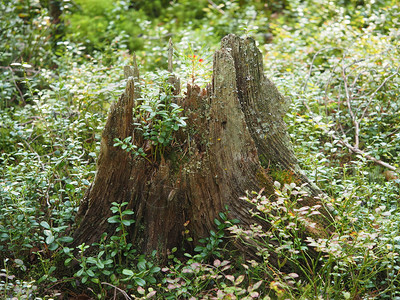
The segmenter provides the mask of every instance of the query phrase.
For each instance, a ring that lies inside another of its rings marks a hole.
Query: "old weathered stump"
[[[188,229],[195,240],[208,236],[210,230],[214,228],[214,220],[221,211],[229,210],[229,217],[239,219],[243,227],[258,222],[249,215],[249,204],[239,199],[248,191],[258,191],[262,189],[270,196],[274,193],[272,171],[288,172],[298,184],[307,183],[311,195],[315,196],[321,193],[300,171],[282,118],[285,111],[285,101],[272,82],[264,76],[261,53],[257,48],[253,39],[229,35],[223,39],[221,49],[214,54],[212,83],[205,89],[188,85],[186,95],[178,100],[187,118],[187,127],[175,135],[175,146],[167,151],[165,156],[154,162],[150,162],[140,157],[135,158],[114,145],[114,138],[123,139],[134,134],[133,120],[135,107],[140,96],[138,85],[139,74],[136,66],[133,70],[126,68],[128,79],[126,90],[111,107],[102,137],[96,177],[84,198],[78,214],[79,226],[74,237],[74,244],[97,242],[103,232],[112,232],[114,228],[106,221],[111,215],[110,206],[112,202],[129,202],[128,207],[134,211],[136,223],[132,226],[129,237],[133,244],[145,252],[150,252],[156,249],[162,258],[173,247],[180,247],[184,242],[183,230]],[[300,205],[315,205],[319,202],[315,197],[310,197]],[[170,80],[177,95],[179,90],[176,78],[171,74]],[[146,143],[136,133],[134,137],[136,143]],[[172,63],[168,68],[172,73]]]

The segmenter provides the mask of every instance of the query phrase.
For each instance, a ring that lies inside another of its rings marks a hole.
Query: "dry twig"
[[[340,144],[344,146],[354,153],[359,154],[371,161],[375,163],[396,172],[396,167],[374,157],[361,150],[359,146],[360,124],[364,117],[369,107],[378,91],[392,78],[398,74],[400,69],[400,64],[394,73],[384,79],[384,80],[369,97],[369,100],[363,110],[359,119],[354,112],[351,103],[354,98],[353,96],[355,85],[362,73],[357,74],[350,87],[348,81],[348,75],[345,70],[358,63],[367,60],[365,59],[360,59],[354,61],[348,65],[344,66],[344,55],[341,60],[342,64],[341,73],[344,84],[345,95],[345,99],[351,120],[354,126],[354,145],[352,145],[345,140],[340,138],[338,133],[333,130],[329,130],[326,124],[317,121],[313,116],[314,114],[308,104],[303,99],[303,104],[307,109],[312,119],[319,127],[323,129],[324,133],[332,137]],[[302,88],[303,94],[307,88],[308,80],[310,79],[315,59],[322,52],[328,49],[333,49],[335,48],[328,47],[320,50],[314,55],[304,84]],[[326,103],[328,87],[328,83],[325,89],[325,107],[327,111]],[[340,97],[339,95],[338,105],[340,108]],[[329,83],[332,79],[333,75],[329,78]],[[343,129],[342,132],[344,134]]]
[[[116,296],[116,292],[117,290],[126,298],[124,299],[131,300],[132,300],[129,296],[125,291],[121,289],[116,286],[106,282],[101,282],[101,284],[110,286],[114,288],[114,298],[112,299],[117,299]]]

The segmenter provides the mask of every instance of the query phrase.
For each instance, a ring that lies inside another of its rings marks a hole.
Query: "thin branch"
[[[321,49],[315,53],[311,62],[310,66],[309,71],[304,84],[302,88],[303,92],[304,93],[307,87],[308,80],[310,79],[312,71],[314,64],[314,62],[317,56],[322,52],[329,49],[335,49],[335,47],[327,47],[322,49]]]
[[[214,9],[215,9],[223,15],[225,15],[225,12],[211,0],[208,0],[208,1]]]
[[[355,139],[354,146],[355,148],[359,148],[359,121],[357,121],[356,117],[352,109],[351,104],[351,100],[352,98],[349,91],[348,87],[348,83],[346,73],[346,68],[348,67],[342,66],[342,76],[344,83],[345,92],[346,96],[346,102],[351,119],[354,126],[355,134]]]
[[[354,79],[353,82],[350,87],[351,89],[351,93],[353,94],[357,93],[355,91],[356,87],[356,84],[360,77],[365,74],[365,70],[364,72],[362,71],[358,73]]]
[[[346,147],[353,152],[359,154],[363,156],[369,160],[372,161],[377,164],[389,169],[393,171],[397,171],[396,167],[393,166],[368,154],[358,148],[353,147],[348,143],[345,141],[338,138],[335,134],[331,134],[333,138],[337,139],[339,143]]]
[[[386,83],[388,81],[399,73],[400,65],[399,65],[394,73],[386,78],[385,79],[377,89],[372,93],[368,102],[362,113],[360,120],[362,120],[364,117],[368,108],[371,103],[373,99],[377,93]]]
[[[336,120],[337,127],[339,127],[339,129],[342,133],[343,135],[345,134],[344,131],[343,127],[340,121],[340,114],[341,110],[340,107],[342,103],[341,100],[342,96],[341,93],[342,89],[341,86],[338,90],[337,101],[337,107],[338,107],[335,118]],[[328,114],[327,117],[328,119]]]
[[[117,290],[121,293],[122,293],[125,298],[125,299],[130,300],[132,300],[127,293],[123,290],[119,288],[118,287],[106,282],[101,282],[101,284],[107,285],[112,287],[116,290]]]
[[[340,59],[333,68],[326,84],[325,83],[324,96],[325,115],[325,116],[327,119],[329,114],[328,111],[327,100],[329,99],[328,94],[328,90],[333,79],[335,75],[336,68],[338,67],[341,62],[342,59]],[[340,90],[339,88],[339,93],[337,103],[338,108],[337,111],[338,113],[341,104],[340,97]],[[335,116],[334,118],[335,118],[338,124],[340,124],[338,121],[339,118]]]
[[[22,92],[18,86],[15,80],[14,74],[14,70],[11,67],[7,66],[8,67],[4,67],[2,68],[8,69],[12,72],[13,76],[12,77],[13,82],[19,94],[23,104],[26,104],[24,97]]]
[[[358,148],[351,145],[347,142],[344,140],[340,139],[338,135],[333,131],[328,130],[326,124],[325,124],[315,121],[315,118],[313,117],[313,113],[308,105],[304,100],[303,102],[304,106],[306,107],[309,112],[312,119],[323,131],[326,135],[333,137],[333,138],[338,141],[336,142],[346,147],[351,151],[354,153],[359,154],[371,161],[377,164],[396,172],[397,168],[392,165],[391,165],[368,154]]]
[[[22,139],[22,140],[29,149],[31,152],[35,154],[38,160],[38,162],[41,167],[43,171],[46,171],[46,168],[44,164],[41,160],[41,157],[25,139]],[[47,206],[50,207],[51,207],[50,201],[50,197],[49,193],[51,185],[49,180],[47,178],[47,188],[45,194],[44,194]]]
[[[326,102],[328,98],[328,91],[330,84],[332,81],[334,77],[336,68],[339,63],[339,61],[335,67],[334,65],[332,72],[331,70],[331,75],[330,75],[326,84],[325,83],[324,96],[325,105],[326,107]]]
[[[37,116],[33,116],[29,118],[31,119],[30,120],[20,124],[22,126],[24,126],[32,123],[36,120],[40,119],[41,118]]]
[[[366,58],[356,60],[344,67],[344,55],[341,61],[342,61],[342,75],[344,83],[344,88],[346,95],[346,102],[352,122],[355,128],[355,144],[353,146],[346,141],[339,138],[339,137],[335,131],[331,131],[327,129],[325,124],[315,121],[314,114],[308,105],[303,99],[303,104],[308,110],[313,121],[323,129],[324,133],[333,137],[340,144],[346,147],[354,153],[359,154],[371,161],[393,171],[397,171],[396,167],[393,166],[366,153],[359,148],[359,139],[360,123],[364,117],[368,108],[376,94],[386,83],[388,81],[399,73],[400,64],[394,73],[386,78],[375,91],[371,94],[370,98],[359,119],[357,119],[351,106],[351,101],[353,97],[355,85],[362,73],[363,72],[358,73],[351,86],[352,91],[350,94],[348,83],[348,76],[352,73],[350,72],[347,76],[345,70],[358,63],[366,60]],[[320,50],[314,54],[309,70],[309,71],[302,89],[304,94],[307,87],[308,81],[311,75],[315,59],[322,51],[331,48],[331,46]],[[325,107],[327,110],[326,104],[329,85],[332,79],[331,75],[325,88]],[[340,108],[340,94],[338,97],[338,111]],[[339,48],[332,47],[334,49],[341,49]],[[344,134],[343,130],[340,125],[340,128]],[[384,51],[378,54],[386,52]],[[336,66],[333,71],[335,70]]]
[[[355,60],[343,68],[347,69],[358,63],[363,62],[367,60],[367,58],[363,58],[361,59]],[[344,54],[343,57],[343,61],[345,57],[345,56]],[[351,70],[350,73],[351,75]]]
[[[65,278],[58,280],[54,283],[52,282],[49,284],[47,286],[44,290],[44,294],[45,294],[49,291],[53,289],[54,287],[58,285],[69,281],[72,281],[76,278],[74,277],[68,277],[70,278]]]

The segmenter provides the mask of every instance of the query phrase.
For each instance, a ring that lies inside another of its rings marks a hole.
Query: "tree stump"
[[[229,35],[222,39],[221,48],[214,54],[212,83],[204,89],[188,84],[186,96],[177,97],[177,101],[184,109],[183,113],[187,118],[187,127],[175,133],[175,146],[170,149],[157,161],[149,161],[140,157],[135,157],[113,145],[115,138],[123,139],[131,135],[136,144],[145,143],[143,137],[133,134],[135,127],[133,123],[135,108],[140,100],[139,73],[135,62],[134,69],[126,68],[125,74],[128,78],[126,89],[117,102],[112,104],[102,136],[100,153],[97,164],[98,169],[94,181],[86,193],[78,213],[79,226],[74,235],[74,245],[95,243],[104,232],[113,233],[114,227],[106,221],[111,215],[110,207],[112,202],[128,202],[128,208],[134,211],[136,223],[130,227],[129,240],[146,254],[156,250],[161,257],[165,257],[170,249],[181,246],[186,242],[182,232],[188,229],[196,244],[198,239],[207,237],[215,225],[214,221],[220,211],[229,211],[228,217],[239,219],[241,226],[247,227],[258,221],[249,214],[250,204],[240,199],[248,191],[263,191],[268,195],[274,195],[273,172],[286,172],[299,184],[307,183],[310,196],[299,205],[313,206],[320,202],[315,196],[321,193],[302,173],[297,163],[283,119],[286,107],[285,99],[263,73],[262,56],[253,39]],[[179,96],[179,82],[172,73],[172,60],[169,65],[171,83],[175,88],[174,93]],[[321,227],[326,225],[321,217]]]

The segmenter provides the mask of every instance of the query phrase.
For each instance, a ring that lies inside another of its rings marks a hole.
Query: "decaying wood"
[[[102,137],[97,174],[81,205],[78,215],[80,225],[75,234],[75,244],[96,242],[104,231],[112,233],[113,227],[106,221],[111,215],[110,207],[112,202],[129,202],[128,207],[135,212],[135,222],[129,237],[133,244],[145,252],[157,251],[162,258],[174,247],[180,248],[186,240],[181,232],[188,230],[195,243],[201,238],[206,237],[214,227],[214,220],[221,211],[229,210],[229,217],[239,219],[243,227],[258,222],[248,214],[250,204],[240,199],[246,191],[259,191],[263,189],[265,194],[274,195],[272,171],[290,172],[298,184],[309,183],[298,167],[283,120],[285,101],[271,81],[264,76],[261,55],[253,39],[229,35],[222,40],[221,47],[214,55],[212,83],[204,89],[188,84],[186,96],[177,99],[187,118],[187,128],[176,134],[174,146],[166,150],[162,158],[154,162],[150,162],[140,157],[135,158],[114,145],[114,138],[123,139],[134,134],[133,112],[140,96],[134,71],[126,67],[127,86],[125,91],[111,107]],[[179,82],[175,76],[170,76],[171,83],[176,87],[174,93],[179,95]],[[301,204],[311,206],[319,203],[316,198],[311,197]],[[315,196],[321,192],[309,182],[310,193]],[[170,44],[169,69],[172,73],[172,44]],[[140,137],[134,136],[135,143],[143,143]]]

